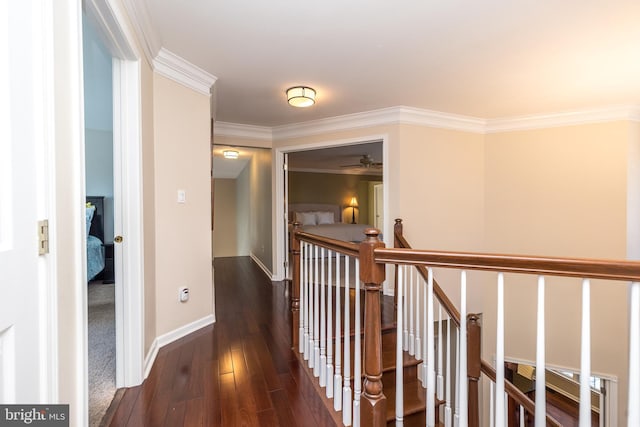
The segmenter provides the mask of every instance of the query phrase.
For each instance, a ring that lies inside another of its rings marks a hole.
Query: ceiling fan
[[[342,168],[368,168],[366,169],[373,168],[382,168],[383,164],[382,162],[375,162],[369,154],[365,154],[359,159],[359,163],[355,164],[341,165]]]

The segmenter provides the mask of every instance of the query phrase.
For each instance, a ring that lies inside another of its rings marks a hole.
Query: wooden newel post
[[[299,341],[299,332],[300,318],[299,314],[300,306],[300,242],[296,233],[298,231],[301,224],[298,222],[294,222],[291,235],[290,250],[291,257],[290,258],[293,264],[291,287],[290,293],[291,297],[292,327],[292,333],[291,338],[292,347],[295,351],[298,347]]]
[[[397,236],[403,236],[403,224],[401,218],[396,218],[394,226],[394,248],[401,248],[402,246]],[[394,282],[394,318],[397,312],[397,306],[398,284],[398,271],[399,265],[395,263]]]
[[[467,319],[467,364],[468,386],[468,427],[479,427],[479,379],[481,375],[481,330],[480,319],[477,314],[468,314]]]
[[[364,339],[364,372],[365,376],[361,401],[361,426],[379,427],[386,426],[386,398],[383,393],[382,378],[381,294],[381,287],[385,277],[385,266],[374,262],[374,249],[386,246],[378,238],[380,231],[374,228],[365,230],[367,239],[361,243],[359,255],[360,263],[360,280],[364,283],[365,293]]]

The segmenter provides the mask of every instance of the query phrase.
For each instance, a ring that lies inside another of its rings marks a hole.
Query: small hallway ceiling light
[[[311,106],[315,103],[316,91],[310,87],[300,86],[296,86],[288,89],[286,91],[288,102],[291,106],[298,107],[307,107]]]
[[[238,159],[239,156],[239,152],[235,150],[224,150],[223,152],[223,156],[227,159]]]

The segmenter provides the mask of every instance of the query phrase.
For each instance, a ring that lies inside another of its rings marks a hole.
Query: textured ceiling
[[[296,0],[256,1],[188,0],[149,0],[148,5],[152,22],[162,46],[216,76],[216,120],[252,125],[275,126],[401,105],[485,118],[494,118],[575,110],[613,105],[640,104],[640,0],[520,0],[448,1],[328,0],[313,3]],[[296,109],[287,105],[284,91],[294,84],[310,85],[317,90],[317,105],[307,109]]]

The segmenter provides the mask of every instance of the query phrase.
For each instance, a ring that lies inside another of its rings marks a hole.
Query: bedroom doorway
[[[116,392],[116,317],[114,245],[114,163],[112,62],[113,58],[100,38],[96,29],[83,13],[83,51],[85,142],[85,171],[87,238],[87,301],[88,373],[89,425],[99,425]]]
[[[332,141],[304,146],[278,148],[276,152],[276,169],[285,172],[276,176],[276,218],[283,218],[283,221],[276,221],[276,280],[282,280],[287,277],[289,225],[293,220],[290,206],[295,204],[297,209],[305,205],[329,205],[338,210],[333,221],[345,224],[353,223],[357,226],[374,225],[375,219],[373,204],[372,183],[381,184],[379,195],[383,219],[386,206],[384,195],[388,179],[388,170],[383,166],[386,159],[386,136],[339,141]],[[389,231],[383,222],[379,222],[380,228],[387,236]]]
[[[127,30],[129,24],[122,21],[123,14],[109,2],[88,0],[83,2],[85,17],[94,29],[99,40],[103,42],[111,64],[113,133],[113,147],[111,153],[113,168],[111,175],[113,186],[113,229],[105,232],[105,241],[113,239],[112,251],[114,288],[115,322],[110,333],[115,335],[115,388],[138,386],[143,380],[145,364],[144,349],[145,341],[144,337],[143,260],[142,164],[141,113],[142,104],[141,77],[141,56],[131,35]],[[85,340],[79,352],[84,353],[85,363],[78,363],[78,378],[86,378],[87,354],[88,344]],[[88,285],[81,289],[84,302],[88,299]],[[88,379],[84,384],[86,397],[88,393]],[[87,306],[80,308],[86,317]],[[84,170],[88,175],[89,171],[85,161]]]

